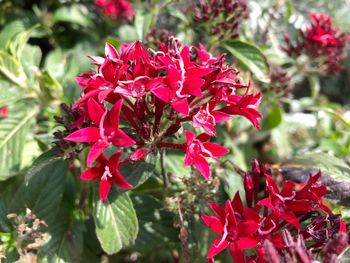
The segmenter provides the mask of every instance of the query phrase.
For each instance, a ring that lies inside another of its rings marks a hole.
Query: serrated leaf
[[[54,151],[49,151],[40,156],[32,165],[26,174],[26,179],[17,192],[11,204],[11,212],[17,212],[25,207],[27,207],[31,209],[35,215],[49,223],[53,218],[54,220],[58,208],[61,202],[64,190],[66,177],[68,172],[68,161],[63,160],[54,156]]]
[[[260,49],[250,43],[237,40],[230,41],[226,41],[222,46],[229,51],[239,62],[250,70],[260,81],[267,82],[269,81],[268,76],[269,70],[267,62],[265,57]]]
[[[128,193],[119,194],[115,191],[111,191],[105,203],[102,203],[97,194],[94,196],[93,211],[93,216],[96,227],[96,234],[101,246],[106,253],[110,255],[118,252],[122,249],[134,244],[138,231],[138,220],[131,200]]]
[[[15,84],[20,87],[23,87],[26,79],[26,77],[21,64],[20,63],[16,58],[5,52],[1,50],[0,51],[0,78],[3,78]]]
[[[16,105],[10,108],[10,114],[5,118],[0,121],[0,180],[4,180],[16,174],[21,168],[22,159],[23,155],[23,149],[26,142],[27,136],[30,131],[32,121],[36,115],[37,111],[36,107],[27,108],[23,105]]]
[[[53,16],[53,20],[56,22],[65,22],[72,23],[80,25],[84,27],[90,26],[92,23],[88,15],[88,11],[86,7],[86,6],[78,4],[74,4],[70,6],[63,6],[56,10]]]
[[[310,174],[314,174],[320,170],[322,174],[322,183],[326,185],[328,190],[327,197],[328,198],[334,201],[339,202],[345,205],[349,205],[350,195],[350,166],[344,161],[328,154],[315,152],[316,153],[308,153],[293,158],[282,164],[280,168],[282,174],[286,179],[298,182],[306,182],[308,179]]]

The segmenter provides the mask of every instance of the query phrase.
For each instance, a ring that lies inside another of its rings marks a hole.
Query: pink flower
[[[100,180],[100,198],[104,203],[106,200],[111,187],[114,183],[121,188],[126,189],[131,189],[132,187],[123,177],[119,171],[119,162],[122,152],[117,152],[107,159],[104,155],[100,155],[97,161],[100,163],[100,164],[88,169],[81,174],[80,178],[83,180]]]
[[[210,170],[209,165],[205,158],[209,157],[216,158],[224,155],[230,152],[225,148],[219,145],[214,143],[208,142],[202,138],[206,136],[199,136],[195,138],[195,134],[189,131],[185,131],[186,141],[186,154],[184,164],[186,166],[194,165],[207,180],[210,176]]]
[[[125,0],[95,0],[95,3],[101,10],[105,15],[110,17],[114,19],[122,19],[127,20],[129,21],[133,19],[134,15],[134,10],[131,3],[129,1]]]

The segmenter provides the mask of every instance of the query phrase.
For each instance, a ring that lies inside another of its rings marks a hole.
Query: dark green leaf
[[[56,10],[54,14],[53,18],[55,22],[65,22],[72,23],[80,25],[84,27],[90,26],[92,23],[88,15],[88,11],[85,5],[74,4],[70,6],[63,6]]]
[[[178,230],[174,226],[174,220],[175,216],[173,213],[165,211],[162,203],[158,200],[148,195],[140,194],[132,195],[132,197],[139,222],[140,229],[138,236],[136,240],[135,248],[140,251],[144,253],[150,253],[159,251],[154,249],[162,249],[167,251],[175,246],[173,245],[178,242]]]
[[[122,249],[132,245],[135,241],[138,231],[138,223],[136,214],[131,200],[128,193],[120,194],[112,190],[109,194],[108,198],[105,203],[101,202],[97,194],[95,195],[93,207],[93,215],[96,227],[96,233],[102,247],[105,252],[110,255],[118,252]]]
[[[120,170],[124,177],[130,184],[134,186],[134,188],[142,184],[153,174],[155,167],[155,163],[157,159],[158,154],[152,154],[148,156],[145,159],[129,165],[123,166]]]
[[[267,64],[266,59],[261,50],[255,46],[249,43],[237,40],[228,41],[223,44],[223,47],[229,51],[239,62],[250,70],[259,80],[264,82],[268,82],[268,77],[269,69]]]

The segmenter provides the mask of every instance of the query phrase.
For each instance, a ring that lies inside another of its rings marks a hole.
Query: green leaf
[[[21,89],[13,87],[13,85],[6,81],[2,80],[0,80],[0,91],[1,89],[0,96],[0,107],[12,105],[13,103],[22,99],[26,94]]]
[[[134,194],[132,197],[140,227],[139,233],[136,240],[135,249],[143,252],[144,253],[159,253],[159,249],[155,251],[155,248],[168,251],[175,246],[173,245],[178,242],[178,230],[174,226],[174,213],[169,212],[164,210],[162,202],[148,195],[140,194]]]
[[[267,111],[264,115],[264,118],[262,122],[262,129],[265,130],[270,130],[276,127],[282,122],[283,114],[283,113],[280,106],[278,104],[274,103],[268,107]]]
[[[19,86],[19,87],[23,87],[25,83],[26,77],[21,64],[20,63],[16,58],[7,53],[2,50],[0,50],[0,77],[1,77]]]
[[[120,170],[125,179],[135,188],[144,183],[153,173],[155,168],[155,164],[157,159],[158,154],[149,154],[145,159],[129,165],[123,166]]]
[[[78,4],[74,4],[70,6],[65,6],[61,7],[55,11],[53,18],[55,22],[66,22],[81,25],[79,26],[87,27],[91,25],[92,25],[92,21],[90,20],[88,12],[89,12],[86,7],[86,6]]]
[[[145,35],[146,35],[149,30],[151,23],[152,17],[152,13],[146,10],[137,10],[135,16],[135,26],[138,37],[140,40],[144,40]]]
[[[63,89],[61,85],[48,71],[44,69],[42,72],[40,79],[40,87],[45,98],[54,99],[61,98],[63,95]]]
[[[18,173],[21,168],[22,159],[23,155],[23,149],[26,142],[27,136],[30,131],[31,124],[37,112],[37,108],[35,107],[28,108],[27,105],[17,104],[10,108],[10,114],[5,118],[0,121],[0,180],[4,180]]]
[[[49,228],[50,239],[40,248],[39,252],[39,256],[43,257],[40,262],[47,263],[61,263],[82,262],[81,260],[83,249],[83,226],[80,224],[75,222],[71,222],[70,218],[68,213],[62,211],[56,215],[56,219]]]
[[[269,81],[268,77],[269,69],[266,59],[261,50],[255,46],[247,42],[236,40],[231,40],[233,41],[228,41],[223,44],[223,47],[229,51],[239,62],[250,70],[260,81],[267,82]]]
[[[24,183],[17,192],[11,205],[11,209],[13,212],[17,212],[25,207],[27,207],[31,209],[35,215],[44,220],[49,224],[51,220],[55,219],[58,208],[61,202],[64,190],[66,177],[68,172],[68,161],[63,160],[56,157],[55,156],[53,151],[49,151],[40,156],[33,164],[27,172],[25,181]]]
[[[93,216],[96,227],[96,233],[102,247],[105,252],[110,255],[118,252],[122,249],[134,244],[138,231],[138,220],[131,200],[128,193],[119,194],[115,191],[111,191],[105,203],[101,202],[97,194],[94,196],[93,211]]]
[[[26,29],[26,28],[23,21],[17,20],[13,21],[13,22],[6,24],[6,26],[1,30],[0,35],[0,49],[4,50],[7,48],[8,44],[13,37]]]
[[[350,204],[350,166],[343,160],[327,154],[318,152],[312,152],[298,156],[297,156],[283,163],[280,168],[281,172],[286,179],[301,182],[306,182],[308,179],[310,174],[314,174],[321,170],[322,176],[322,181],[327,187],[328,192],[326,197],[336,202],[349,206]]]
[[[29,39],[31,34],[36,27],[37,29],[37,26],[35,26],[28,29],[18,33],[14,36],[8,44],[8,48],[7,48],[10,54],[20,61],[22,53]]]

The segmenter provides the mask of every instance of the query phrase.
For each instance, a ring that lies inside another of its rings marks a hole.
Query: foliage
[[[346,15],[350,10],[349,0],[320,1],[274,0],[185,1],[71,0],[44,1],[4,0],[0,2],[0,262],[206,262],[210,244],[228,245],[235,255],[233,260],[228,252],[216,253],[215,262],[240,262],[240,253],[256,262],[299,262],[300,257],[327,262],[347,262],[346,224],[338,227],[340,213],[347,225],[350,221],[349,205],[350,195],[350,127],[349,94],[350,58],[347,44],[350,40]],[[307,215],[293,209],[293,220],[261,199],[282,197],[285,203],[292,202],[285,193],[274,191],[293,184],[294,202],[300,201],[300,193],[312,174],[320,172],[320,180],[310,188],[321,207],[309,209]],[[267,164],[254,186],[265,212],[261,209],[254,222],[247,220],[247,212],[238,211],[237,202],[233,205],[235,216],[221,217],[220,209],[229,214],[231,200],[240,196],[245,208],[252,207],[247,175],[252,158]],[[247,224],[256,232],[248,234],[251,242],[242,242],[251,249],[239,249],[227,226]],[[317,254],[308,249],[314,240],[307,235],[307,224],[319,227],[326,221],[320,218],[327,217],[327,237],[315,244]],[[271,231],[276,239],[260,235],[268,226],[268,218],[276,225]],[[213,208],[216,218],[209,216],[208,203],[224,204],[228,207]],[[232,224],[239,213],[243,220]],[[291,249],[281,249],[281,245],[289,244]],[[259,235],[260,245],[254,243]]]

